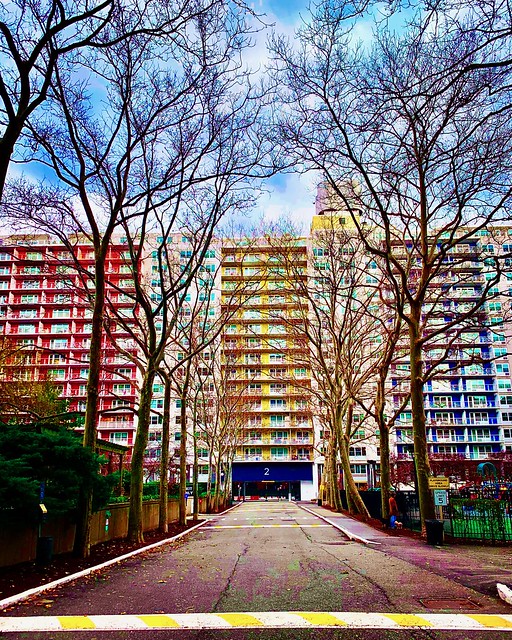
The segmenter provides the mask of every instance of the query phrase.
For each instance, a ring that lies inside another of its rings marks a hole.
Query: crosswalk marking
[[[245,613],[219,613],[218,616],[230,624],[231,627],[239,628],[256,627],[260,627],[265,625],[253,615]]]
[[[154,628],[179,628],[180,624],[174,619],[171,616],[159,614],[152,614],[148,615],[142,615],[137,617],[149,627]]]
[[[61,625],[63,629],[69,629],[74,630],[79,629],[83,630],[94,629],[97,627],[90,618],[86,616],[59,616],[58,620]]]
[[[484,626],[492,628],[495,625],[500,624],[512,630],[512,619],[508,622],[502,618],[512,618],[512,616],[498,616],[478,614],[472,614],[468,617],[470,617]]]
[[[429,622],[424,618],[414,614],[388,614],[388,617],[393,620],[401,627],[405,627],[409,628],[414,627],[431,627],[432,623]]]
[[[512,615],[447,613],[443,614],[419,613],[329,612],[314,612],[247,612],[123,615],[59,616],[10,617],[4,616],[0,617],[0,633],[27,632],[92,631],[122,631],[168,629],[172,628],[197,630],[204,629],[294,628],[337,628],[342,627],[350,629],[423,629],[443,631],[452,630],[500,631],[505,632],[512,631]]]
[[[326,625],[331,626],[347,626],[346,623],[333,615],[329,613],[317,612],[306,612],[297,614],[314,626],[322,626]]]

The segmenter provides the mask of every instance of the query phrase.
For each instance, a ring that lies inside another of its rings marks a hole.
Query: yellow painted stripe
[[[502,617],[497,615],[485,614],[466,614],[467,617],[469,617],[485,627],[494,628],[498,627],[505,628],[512,628],[512,622]]]
[[[328,627],[337,626],[348,626],[345,622],[328,613],[306,612],[296,612],[296,614],[307,621],[313,625],[318,626],[330,626]]]
[[[136,617],[149,627],[168,627],[177,628],[181,627],[180,623],[179,623],[171,617],[167,615],[155,614],[151,614],[147,615],[140,615]]]
[[[405,627],[433,627],[432,623],[421,617],[417,615],[413,614],[386,614],[387,618],[395,622],[399,625]]]
[[[96,629],[95,623],[87,616],[56,616],[59,622],[63,629],[71,629],[75,630],[80,629]]]
[[[253,616],[248,614],[242,613],[218,613],[217,616],[223,619],[230,624],[235,627],[253,627],[264,626],[262,622]]]

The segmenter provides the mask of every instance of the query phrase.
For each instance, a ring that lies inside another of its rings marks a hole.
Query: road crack
[[[221,604],[224,598],[226,598],[231,588],[231,584],[235,574],[237,570],[238,565],[243,557],[246,555],[249,549],[249,545],[244,542],[244,546],[241,552],[237,554],[237,556],[231,572],[227,580],[224,588],[220,594],[216,602],[212,608],[212,612],[214,613],[218,612],[220,604]]]

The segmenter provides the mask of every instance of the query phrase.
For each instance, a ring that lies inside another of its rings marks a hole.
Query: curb
[[[206,519],[200,523],[174,536],[135,550],[104,562],[76,573],[33,588],[6,598],[0,601],[0,611],[14,604],[16,604],[33,596],[88,575],[107,567],[118,563],[122,561],[176,540],[199,528],[208,523],[212,519]],[[230,511],[239,505],[236,505],[218,514],[211,514],[217,517]]]
[[[324,516],[304,506],[299,504],[298,506],[302,509],[310,513],[323,520],[327,523],[340,531],[348,538],[355,541],[368,545],[380,545],[380,542],[372,541],[357,535],[353,533]]]

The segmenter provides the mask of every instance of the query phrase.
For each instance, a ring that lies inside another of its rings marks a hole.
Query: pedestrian
[[[399,513],[397,504],[395,496],[395,492],[391,492],[389,499],[389,524],[390,528],[395,529],[397,520]]]

